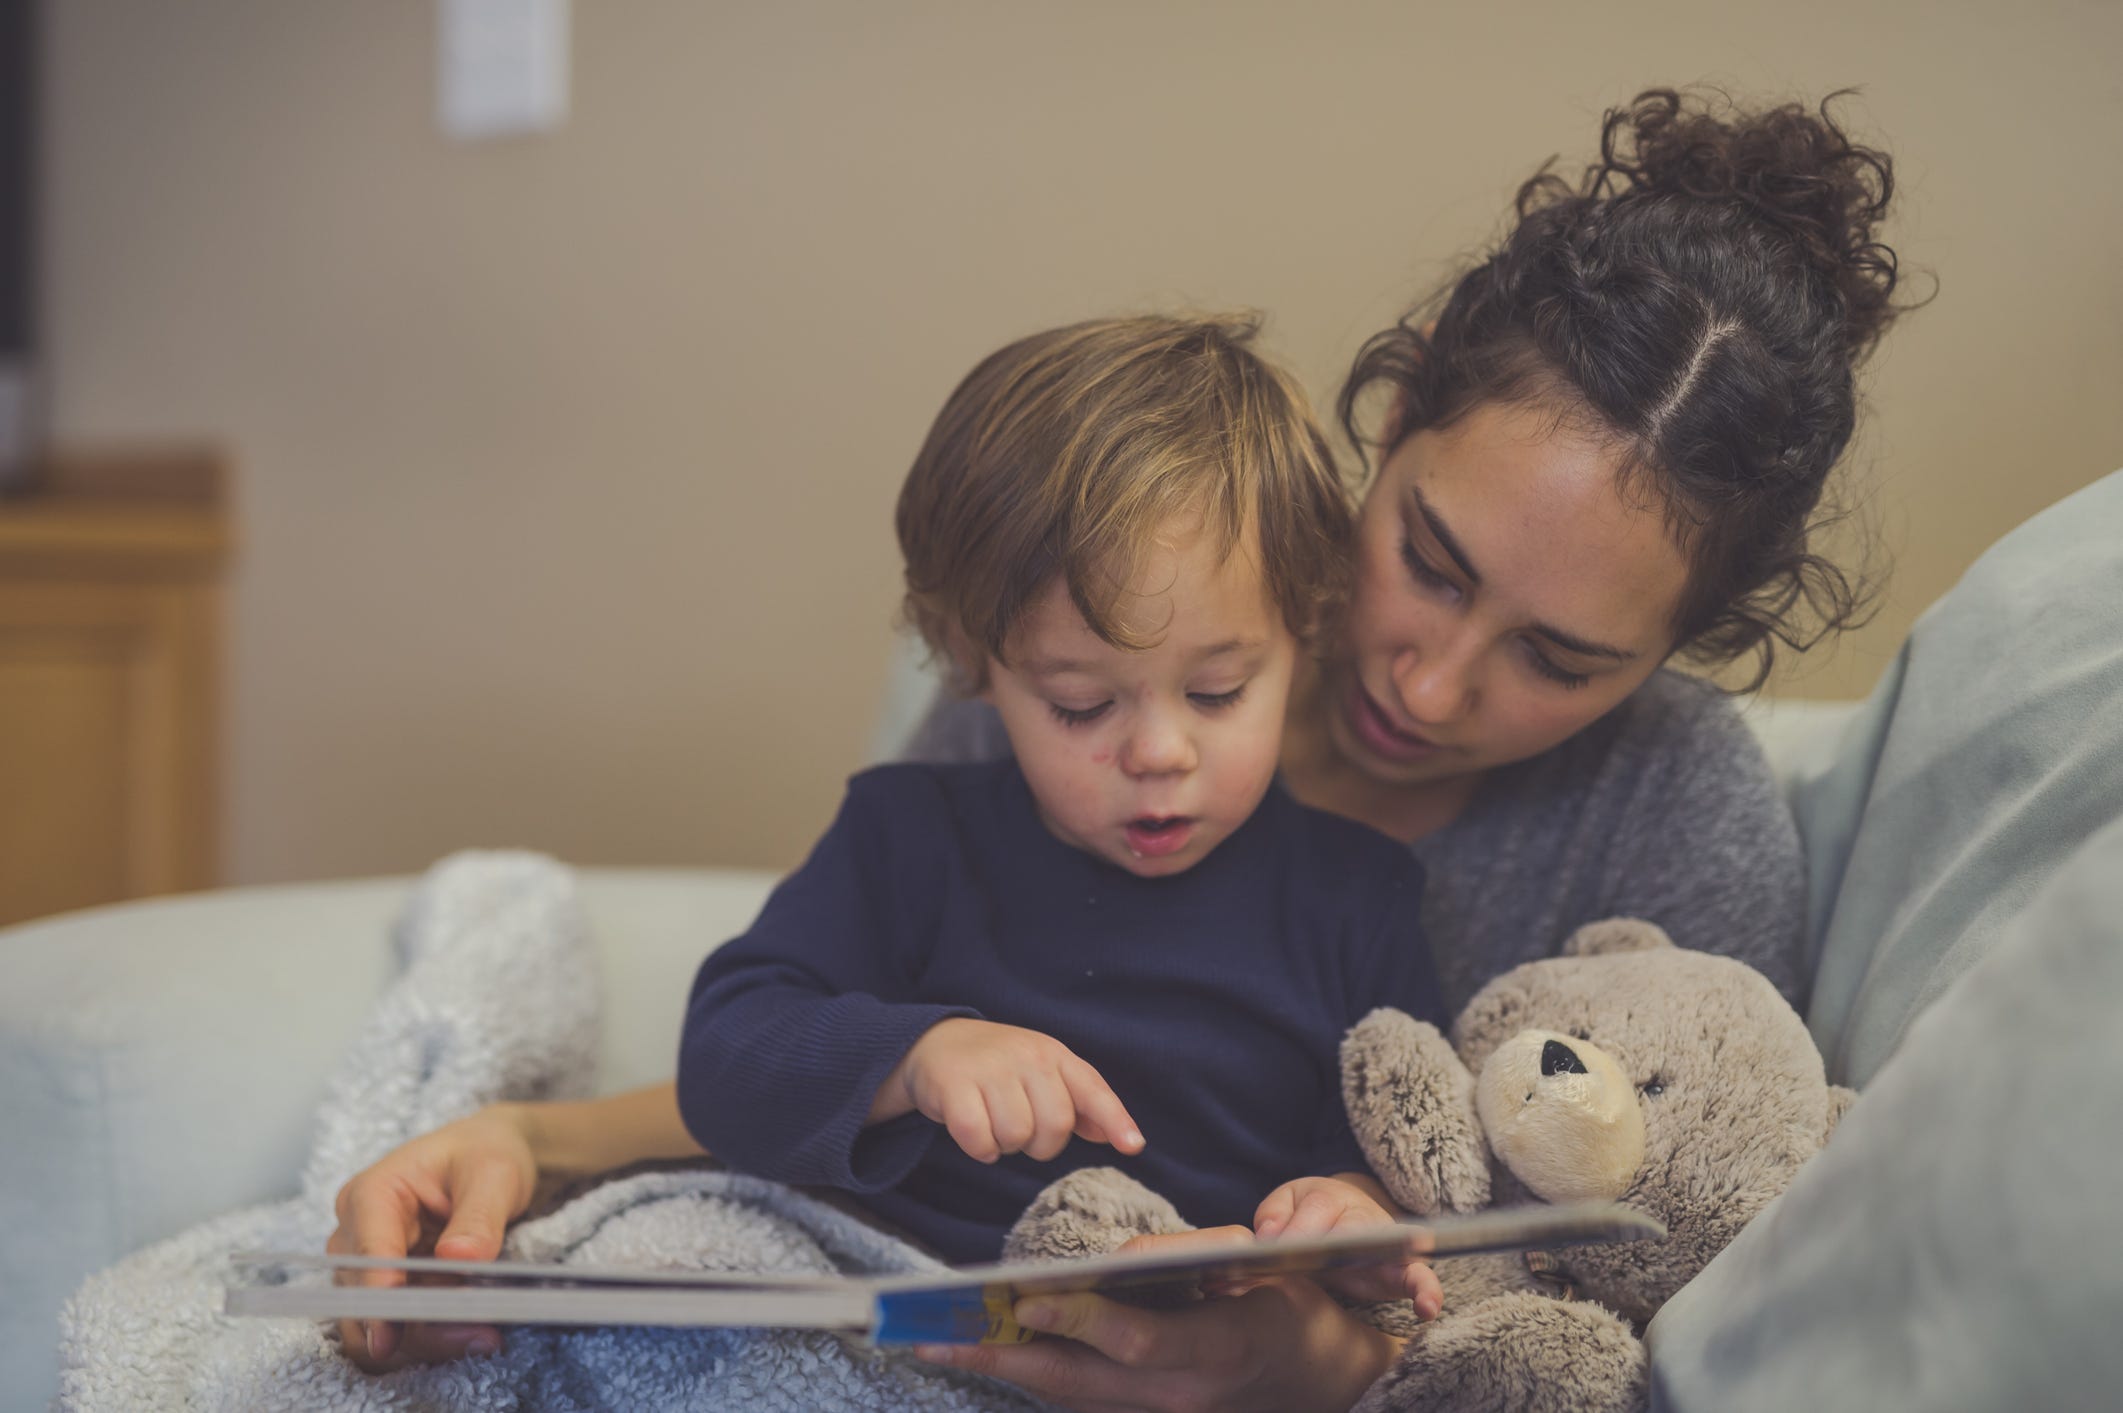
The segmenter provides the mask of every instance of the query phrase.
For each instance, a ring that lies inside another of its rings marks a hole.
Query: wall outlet
[[[553,130],[565,119],[568,104],[570,0],[439,0],[439,118],[444,133],[467,141]]]

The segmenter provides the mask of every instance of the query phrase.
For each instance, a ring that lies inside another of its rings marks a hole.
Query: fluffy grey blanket
[[[393,934],[402,971],[341,1063],[320,1111],[318,1136],[296,1198],[223,1216],[137,1253],[87,1281],[62,1314],[62,1410],[524,1410],[1035,1409],[1040,1405],[1004,1387],[818,1332],[516,1328],[500,1355],[380,1376],[365,1376],[344,1358],[335,1333],[319,1322],[230,1317],[222,1313],[233,1251],[265,1249],[320,1250],[334,1225],[333,1200],[344,1180],[404,1140],[498,1099],[579,1095],[590,1083],[598,1021],[592,946],[569,871],[535,854],[462,854],[437,865],[422,882]],[[537,1260],[752,1271],[873,1273],[934,1267],[933,1259],[831,1207],[775,1184],[719,1172],[659,1172],[612,1182],[510,1233],[505,1255]]]

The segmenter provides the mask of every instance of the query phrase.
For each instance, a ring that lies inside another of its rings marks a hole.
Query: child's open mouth
[[[1129,822],[1124,829],[1130,850],[1139,857],[1151,858],[1169,855],[1185,847],[1192,837],[1194,822],[1187,817],[1144,817]]]

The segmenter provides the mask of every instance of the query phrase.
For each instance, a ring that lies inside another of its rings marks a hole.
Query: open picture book
[[[247,1316],[507,1324],[779,1327],[833,1330],[878,1344],[1020,1342],[1032,1337],[1010,1317],[1016,1301],[1032,1295],[1095,1291],[1129,1297],[1156,1288],[1185,1288],[1385,1262],[1417,1255],[1433,1258],[1656,1238],[1666,1234],[1659,1222],[1615,1203],[1586,1203],[1499,1210],[1305,1238],[1236,1242],[1223,1248],[1122,1254],[1072,1261],[983,1265],[883,1276],[757,1274],[580,1266],[512,1261],[470,1262],[411,1257],[394,1259],[297,1252],[242,1253],[231,1258],[247,1277],[227,1292],[226,1313]],[[297,1281],[293,1274],[323,1269],[346,1281],[354,1271],[390,1270],[406,1273],[406,1285],[378,1286]]]

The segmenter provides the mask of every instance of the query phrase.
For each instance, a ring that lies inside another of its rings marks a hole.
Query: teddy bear
[[[1343,1090],[1350,1121],[1378,1179],[1410,1214],[1428,1216],[1542,1202],[1616,1200],[1664,1223],[1664,1239],[1437,1262],[1446,1305],[1438,1320],[1417,1324],[1405,1303],[1366,1312],[1406,1341],[1402,1354],[1359,1405],[1360,1413],[1407,1409],[1637,1410],[1648,1401],[1643,1327],[1671,1295],[1696,1275],[1826,1142],[1855,1093],[1830,1084],[1805,1023],[1760,973],[1731,958],[1679,948],[1654,923],[1616,918],[1578,929],[1556,957],[1525,963],[1482,987],[1456,1019],[1450,1037],[1393,1009],[1375,1010],[1350,1031],[1341,1049]],[[1080,1169],[1038,1197],[1009,1237],[1010,1258],[1101,1255],[1138,1233],[1187,1229],[1169,1203],[1113,1169]]]

